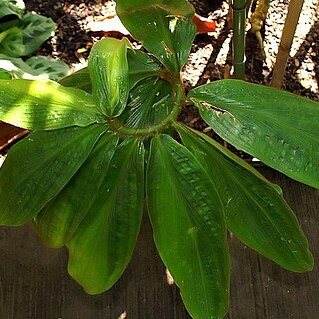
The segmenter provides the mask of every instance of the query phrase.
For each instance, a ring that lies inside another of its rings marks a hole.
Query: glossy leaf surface
[[[109,165],[115,151],[118,140],[116,136],[111,133],[105,133],[99,140],[88,158],[66,186],[52,202],[47,205],[37,217],[35,225],[40,234],[41,238],[51,247],[57,248],[62,246],[70,240],[87,214],[94,208],[98,192],[107,173]]]
[[[174,105],[174,96],[173,91],[169,83],[156,77],[150,77],[142,80],[134,87],[130,93],[127,107],[120,118],[125,124],[126,126],[134,128],[146,128],[159,123],[171,113]]]
[[[100,293],[110,288],[120,277],[127,265],[131,257],[136,241],[141,221],[144,201],[144,150],[142,142],[135,140],[126,140],[117,149],[111,162],[110,168],[97,191],[94,202],[73,238],[67,245],[69,252],[69,262],[68,269],[71,276],[81,284],[88,293],[93,294]]]
[[[33,130],[38,129],[54,129],[72,126],[86,126],[95,122],[103,122],[102,116],[98,114],[92,96],[80,90],[70,88],[66,88],[54,82],[48,81],[14,80],[0,80],[0,120],[21,127]]]
[[[189,96],[201,110],[202,117],[221,137],[238,148],[258,158],[268,165],[299,181],[319,189],[319,103],[276,89],[236,80],[221,80],[193,89]]]
[[[92,49],[89,57],[88,66],[92,83],[92,93],[95,98],[98,107],[102,113],[108,116],[117,116],[121,114],[126,105],[129,90],[128,75],[127,46],[128,48],[129,43],[127,39],[119,40],[112,38],[105,38],[95,44]]]
[[[181,292],[184,303],[192,317],[196,319],[209,318],[223,318],[227,311],[228,305],[229,283],[229,260],[224,217],[222,209],[222,204],[217,192],[203,168],[190,151],[167,135],[163,135],[152,138],[147,174],[147,202],[157,248],[163,261],[168,268]]]
[[[131,90],[140,80],[157,74],[161,71],[161,67],[159,63],[158,63],[149,55],[143,52],[138,50],[134,50],[130,49],[128,52],[128,58],[129,80],[129,85]]]
[[[64,77],[58,81],[62,86],[69,87],[77,88],[91,94],[92,92],[92,85],[90,75],[87,67],[85,67],[69,75]]]
[[[7,225],[21,225],[37,215],[42,208],[60,192],[85,161],[99,137],[108,127],[100,125],[92,125],[85,128],[69,128],[51,131],[47,132],[43,131],[36,131],[20,142],[11,150],[0,171],[0,224]]]
[[[129,49],[127,52],[128,65],[129,75],[129,88],[132,89],[137,83],[143,79],[157,74],[160,72],[161,68],[159,64],[147,54],[141,51]],[[63,78],[59,81],[60,84],[67,87],[75,87],[83,90],[89,93],[92,93],[92,87],[91,80],[88,68],[84,68],[70,75]]]
[[[261,176],[259,172],[238,157],[204,134],[198,133],[180,125],[178,130],[184,143],[192,152],[197,159],[202,163],[219,192],[225,208],[228,228],[244,243],[269,258],[273,260],[283,267],[293,271],[310,271],[313,267],[313,258],[310,252],[307,240],[301,229],[296,217],[283,198],[276,187]]]
[[[186,62],[190,51],[192,42],[195,36],[195,27],[190,20],[194,14],[194,8],[185,0],[134,0],[130,1],[124,0],[116,0],[117,8],[116,6],[117,13],[124,25],[137,40],[141,41],[146,49],[150,52],[169,69],[174,72],[178,73]]]

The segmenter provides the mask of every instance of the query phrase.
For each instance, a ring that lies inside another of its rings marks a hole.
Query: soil
[[[53,37],[46,42],[36,54],[50,55],[67,63],[75,70],[85,66],[88,55],[93,44],[104,35],[103,26],[115,13],[115,5],[114,1],[97,0],[93,1],[69,0],[52,1],[40,0],[25,0],[27,11],[33,11],[52,18],[57,24],[57,29]],[[214,80],[222,79],[229,71],[230,53],[230,41],[231,33],[228,28],[227,15],[229,7],[227,1],[189,0],[195,7],[197,13],[203,16],[216,21],[217,25],[216,31],[208,34],[200,34],[196,36],[189,61],[184,70],[183,76],[187,90],[195,86],[201,85]],[[305,0],[302,16],[294,40],[294,51],[288,62],[283,88],[291,92],[319,101],[318,85],[319,81],[319,25],[318,0]],[[251,82],[268,85],[271,81],[272,69],[275,59],[288,6],[289,0],[273,0],[265,24],[262,31],[265,39],[266,61],[262,61],[255,36],[248,31],[247,35],[246,56],[246,72],[247,80]],[[188,106],[180,115],[180,120],[192,127],[218,139],[211,130],[200,118],[196,109]],[[244,156],[239,151],[239,155]]]

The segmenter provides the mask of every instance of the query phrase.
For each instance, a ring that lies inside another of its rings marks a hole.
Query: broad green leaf
[[[53,129],[71,126],[86,126],[95,122],[103,122],[103,118],[98,112],[92,96],[80,90],[71,88],[66,88],[54,82],[48,81],[14,80],[0,80],[0,120],[21,127],[33,130],[36,129]]]
[[[92,83],[92,90],[98,107],[103,114],[115,117],[121,114],[126,105],[129,91],[128,74],[127,48],[129,45],[128,39],[119,40],[112,38],[105,38],[96,43],[92,49],[89,57],[88,66]]]
[[[129,89],[132,89],[137,83],[143,79],[151,76],[156,75],[160,72],[161,68],[159,64],[147,54],[141,51],[137,50],[129,49],[127,52],[128,65],[129,75]],[[89,93],[92,93],[92,87],[91,80],[88,68],[84,68],[72,74],[61,79],[59,83],[67,87],[75,87],[83,90]]]
[[[81,284],[88,293],[93,294],[100,293],[110,288],[119,278],[125,269],[131,257],[136,241],[141,221],[144,201],[144,152],[143,143],[136,140],[127,140],[117,148],[108,170],[101,184],[97,185],[95,199],[85,218],[78,228],[73,238],[67,245],[69,252],[69,262],[68,269],[71,276]]]
[[[25,7],[23,1],[15,1],[5,0],[1,0],[0,7],[0,19],[2,19],[7,16],[13,16],[17,18],[20,18],[24,12]]]
[[[118,139],[115,135],[109,132],[103,135],[96,144],[89,157],[79,170],[65,187],[52,202],[50,202],[36,218],[35,225],[40,234],[41,238],[51,247],[57,248],[63,246],[72,238],[78,227],[90,210],[94,209],[97,196],[99,190],[108,170],[109,164],[112,158],[117,145]]]
[[[45,41],[53,34],[56,28],[56,25],[51,18],[44,17],[35,13],[29,13],[24,16],[21,20],[20,26],[19,26],[22,31],[23,35],[23,42],[25,46],[25,51],[23,55],[29,55],[38,49],[43,43]]]
[[[168,268],[181,292],[182,298],[186,307],[193,318],[197,319],[210,318],[223,318],[227,312],[229,293],[229,257],[226,234],[226,229],[221,199],[203,168],[191,152],[167,135],[163,135],[152,138],[147,174],[147,202],[157,248],[164,263]]]
[[[42,131],[36,131],[20,142],[11,150],[0,171],[0,224],[7,225],[21,225],[37,215],[42,208],[60,192],[85,161],[99,137],[108,127],[100,125],[92,125],[84,128],[76,128],[74,127],[46,132]]]
[[[57,60],[54,59],[50,57],[42,56],[38,55],[30,58],[25,62],[31,69],[32,70],[34,75],[44,79],[50,79],[54,81],[56,81],[63,77],[68,73],[69,67],[64,62]]]
[[[171,113],[174,105],[174,96],[172,88],[169,83],[156,77],[151,77],[142,80],[134,87],[130,93],[127,107],[120,117],[120,119],[127,127],[138,128],[146,128],[150,126],[158,124]]]
[[[30,58],[24,62],[21,58],[14,58],[6,56],[7,55],[0,54],[0,69],[8,72],[12,75],[8,78],[19,79],[36,79],[41,80],[50,79],[56,81],[66,75],[69,69],[67,65],[64,62],[56,60],[52,58],[43,56],[35,56]]]
[[[92,92],[92,85],[90,75],[87,67],[79,70],[75,72],[74,73],[64,77],[58,81],[59,83],[65,87],[71,87],[80,89],[86,92],[91,94]]]
[[[10,29],[4,30],[0,33],[0,52],[9,56],[14,57],[26,56],[29,55],[35,51],[41,46],[44,41],[48,39],[56,28],[56,26],[52,19],[33,13],[30,13],[22,17],[22,18],[18,25],[14,24]]]
[[[25,46],[23,42],[23,34],[21,29],[17,27],[11,27],[11,28],[0,33],[0,52],[7,55],[11,57],[19,57],[23,55],[24,55],[25,50]]]
[[[296,217],[281,195],[273,185],[260,175],[255,169],[207,136],[189,129],[181,124],[178,129],[184,143],[192,152],[197,159],[202,163],[219,192],[224,204],[228,227],[241,241],[265,256],[273,260],[283,267],[292,271],[310,271],[313,267],[313,258],[310,252],[307,240],[301,229]]]
[[[191,4],[184,0],[133,0],[129,1],[125,0],[116,0],[116,7],[117,13],[124,25],[137,40],[141,41],[145,48],[150,52],[170,70],[174,72],[178,73],[186,62],[188,57],[195,34],[195,28],[190,19],[194,16],[194,10]]]
[[[0,54],[0,70],[3,71],[10,73],[10,79],[33,79],[34,77],[33,70],[20,58],[15,58],[2,54]]]
[[[157,75],[161,70],[160,64],[155,61],[152,57],[145,53],[139,50],[134,50],[130,49],[127,53],[128,57],[129,80],[130,90],[140,81],[151,76]]]
[[[266,164],[280,171],[294,179],[319,189],[319,103],[276,89],[236,80],[220,80],[194,89],[190,92],[189,96],[200,109],[203,119],[224,139],[238,148],[258,158]]]

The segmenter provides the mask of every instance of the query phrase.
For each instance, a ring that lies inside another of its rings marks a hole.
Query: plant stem
[[[233,56],[234,74],[234,78],[238,79],[245,80],[245,37],[246,15],[246,0],[233,0]]]
[[[275,64],[273,71],[273,75],[271,83],[271,86],[278,88],[281,88],[283,81],[286,67],[289,56],[290,50],[298,22],[300,14],[302,10],[304,0],[291,0],[288,8],[288,12],[283,31]]]

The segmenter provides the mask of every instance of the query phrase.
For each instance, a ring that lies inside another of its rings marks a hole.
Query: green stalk
[[[233,54],[234,76],[235,79],[245,80],[245,37],[246,15],[246,0],[233,0]]]

